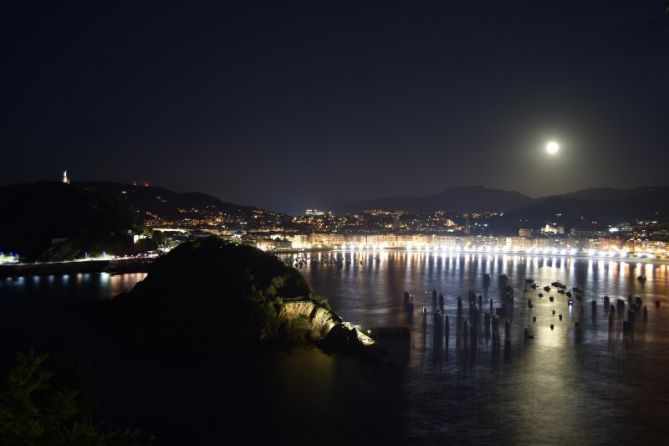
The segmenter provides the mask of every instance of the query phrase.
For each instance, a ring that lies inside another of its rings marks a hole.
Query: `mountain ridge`
[[[520,227],[536,228],[548,222],[553,222],[563,226],[567,230],[578,227],[588,227],[612,225],[637,220],[650,220],[669,221],[669,186],[643,186],[635,188],[618,190],[602,188],[578,191],[570,194],[550,196],[540,200],[529,206],[507,213],[496,222],[497,229],[510,231]]]
[[[0,250],[18,252],[24,259],[35,260],[43,256],[45,260],[59,260],[73,258],[86,252],[92,255],[102,251],[121,255],[132,250],[132,238],[128,234],[138,225],[141,218],[122,200],[94,189],[54,182],[40,182],[0,186],[0,209],[7,210],[0,221]]]
[[[195,207],[198,211],[209,210],[213,213],[222,212],[242,216],[249,216],[255,207],[226,202],[214,196],[199,192],[176,192],[162,187],[146,186],[137,186],[128,184],[102,181],[86,181],[82,182],[73,182],[74,185],[85,188],[91,188],[120,199],[126,202],[134,209],[150,213],[163,218],[174,218],[184,213],[179,210],[189,211]]]
[[[491,188],[478,186],[461,186],[451,187],[437,193],[419,196],[392,196],[375,198],[363,200],[352,200],[330,199],[328,210],[332,210],[336,212],[355,212],[367,209],[402,210],[413,212],[426,212],[442,210],[457,212],[462,211],[473,211],[496,210],[505,211],[515,209],[531,204],[535,199],[515,191]]]

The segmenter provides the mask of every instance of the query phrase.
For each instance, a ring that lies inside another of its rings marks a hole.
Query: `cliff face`
[[[294,327],[297,321],[303,320],[305,323],[302,329],[292,328],[292,337],[313,342],[325,350],[354,352],[360,347],[368,347],[374,345],[374,340],[355,328],[349,323],[344,321],[335,313],[328,308],[313,300],[307,298],[285,302],[280,307],[278,318],[282,326]]]
[[[113,303],[123,349],[129,354],[205,354],[229,350],[246,350],[269,344],[311,343],[330,351],[355,351],[373,344],[372,340],[341,320],[325,303],[314,298],[303,277],[293,268],[287,266],[273,256],[251,247],[233,245],[212,237],[203,240],[182,244],[153,264],[146,279],[129,292],[116,298]]]

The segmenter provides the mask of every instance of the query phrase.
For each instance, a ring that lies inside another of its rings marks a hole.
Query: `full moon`
[[[547,153],[552,155],[557,154],[560,148],[560,146],[557,142],[553,141],[551,141],[547,143],[546,148]]]

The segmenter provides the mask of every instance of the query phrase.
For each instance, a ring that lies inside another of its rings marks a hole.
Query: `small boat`
[[[542,289],[544,289],[544,291],[549,292],[551,290],[550,286],[546,286]]]
[[[647,280],[645,276],[641,275],[637,277],[637,280],[642,283],[646,282],[646,280]]]

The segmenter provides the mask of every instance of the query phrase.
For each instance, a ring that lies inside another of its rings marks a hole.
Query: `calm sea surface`
[[[403,433],[410,444],[461,443],[552,444],[627,444],[640,441],[663,445],[669,433],[669,273],[666,265],[565,258],[480,255],[443,255],[414,252],[383,252],[379,254],[335,254],[344,263],[333,261],[333,254],[313,254],[300,269],[316,292],[328,298],[333,308],[345,318],[366,327],[410,325],[411,329],[410,351],[400,392],[406,413],[400,419]],[[507,316],[511,320],[509,343],[496,344],[490,336],[486,336],[482,317],[476,337],[464,336],[463,322],[470,318],[467,293],[470,289],[483,296],[483,308],[487,311],[491,297],[496,308],[501,303],[498,276],[506,273],[514,290],[513,312]],[[647,323],[638,315],[633,336],[622,336],[622,317],[616,317],[611,328],[603,300],[608,295],[612,303],[631,294],[640,297],[648,308]],[[583,297],[570,307],[566,295],[540,290],[555,281],[584,290]],[[435,315],[432,289],[445,295],[445,312],[450,322],[446,332],[444,316]],[[402,299],[405,289],[414,292],[414,313],[407,312]],[[533,278],[540,286],[536,291],[526,287],[525,278]],[[464,311],[458,317],[456,296],[462,296]],[[490,287],[484,287],[483,274],[491,274]],[[524,328],[528,328],[534,339],[525,339]],[[644,284],[636,280],[639,275],[647,276]],[[295,255],[285,260],[295,263]],[[534,308],[527,307],[530,298]]]
[[[105,273],[81,273],[77,274],[39,276],[29,276],[0,278],[0,304],[19,301],[29,301],[38,304],[54,305],[66,303],[86,302],[92,300],[102,300],[111,298],[125,291],[129,290],[146,276],[146,273],[136,273],[117,275],[112,275]]]
[[[286,438],[327,429],[330,440],[355,443],[383,438],[410,444],[629,444],[635,442],[664,445],[669,431],[669,272],[666,264],[542,257],[448,254],[390,251],[377,253],[324,253],[280,256],[289,264],[301,261],[299,269],[316,293],[327,298],[335,311],[362,328],[409,326],[411,335],[395,366],[381,372],[357,367],[351,360],[327,356],[313,349],[282,355],[258,382],[277,396],[277,434]],[[62,299],[72,301],[111,298],[145,277],[141,274],[113,276],[94,274],[0,280],[1,300],[30,299],[38,304]],[[485,329],[484,316],[480,316],[477,329],[465,336],[464,323],[472,324],[476,318],[469,313],[468,290],[475,290],[487,312],[491,298],[495,307],[501,306],[499,275],[506,274],[514,291],[513,303],[501,323],[498,341]],[[628,295],[641,298],[648,311],[646,320],[638,313],[633,332],[623,336],[623,316],[627,319]],[[583,298],[569,305],[566,295],[540,290],[555,281],[584,289]],[[609,310],[603,304],[605,296],[626,299],[625,311],[609,323]],[[445,313],[437,314],[431,290],[445,295]],[[402,301],[405,289],[414,293],[414,310],[409,312]],[[313,417],[307,428],[290,425],[298,417]],[[525,278],[533,278],[540,287],[536,291],[526,286]],[[507,343],[504,333],[504,319],[511,321]],[[462,296],[464,310],[458,314],[456,296]],[[492,276],[488,287],[483,285],[486,272]],[[644,284],[636,279],[641,274],[647,278]],[[142,406],[137,404],[138,418]]]

